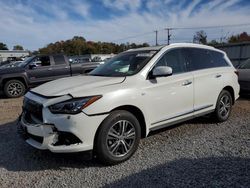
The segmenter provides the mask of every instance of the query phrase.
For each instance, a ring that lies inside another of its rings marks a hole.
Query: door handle
[[[219,78],[223,75],[219,74],[218,74],[214,77]]]
[[[52,71],[52,68],[48,68],[48,71]]]
[[[186,86],[192,84],[192,81],[187,80],[181,84],[183,85],[181,86]]]
[[[65,69],[68,69],[70,67],[66,66]]]

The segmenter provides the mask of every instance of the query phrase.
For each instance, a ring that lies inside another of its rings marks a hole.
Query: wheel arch
[[[3,87],[8,81],[12,80],[16,80],[21,81],[25,86],[27,90],[28,86],[28,85],[25,78],[20,76],[21,77],[9,77],[3,78],[2,83]]]
[[[234,90],[232,86],[227,86],[222,89],[228,91],[231,95],[233,100],[234,101],[232,101],[234,105],[235,101],[235,95]]]
[[[110,111],[120,110],[124,110],[127,111],[131,113],[136,117],[139,122],[141,129],[141,138],[145,138],[147,135],[147,128],[145,118],[143,113],[138,107],[131,105],[125,105],[117,107]]]
[[[115,108],[110,111],[111,112],[115,111],[116,110],[123,110],[127,111],[131,113],[136,117],[139,122],[141,129],[141,138],[145,138],[147,136],[148,130],[147,130],[145,118],[143,113],[138,107],[131,105],[122,105],[124,106],[120,106]],[[101,123],[98,128],[95,134],[94,141],[94,146],[96,143],[97,137],[99,133],[99,131],[101,127]],[[105,119],[102,121],[103,122]],[[95,149],[95,146],[94,147]]]

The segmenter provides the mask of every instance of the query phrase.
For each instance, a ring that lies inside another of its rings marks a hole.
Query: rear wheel
[[[101,162],[107,164],[112,165],[120,163],[130,158],[138,148],[139,143],[141,135],[141,131],[139,123],[135,116],[129,112],[121,110],[119,110],[111,113],[104,121],[101,125],[100,129],[98,132],[96,141],[95,145],[96,149],[97,157]]]
[[[10,80],[6,82],[4,86],[4,93],[7,97],[12,98],[20,97],[20,96],[24,95],[26,88],[25,86],[21,81],[17,80]]]
[[[232,107],[232,97],[230,93],[226,90],[223,90],[220,94],[217,101],[216,108],[214,114],[215,117],[218,122],[222,122],[226,121],[229,117],[231,113]]]

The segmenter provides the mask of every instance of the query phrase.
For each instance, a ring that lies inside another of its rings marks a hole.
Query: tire
[[[122,162],[127,160],[134,154],[138,147],[140,141],[141,135],[141,128],[139,123],[137,119],[134,115],[127,111],[118,110],[112,112],[103,122],[100,126],[99,131],[98,129],[95,145],[95,151],[97,155],[97,159],[104,164],[109,165],[114,165]]]
[[[26,88],[22,81],[16,80],[10,80],[6,82],[4,86],[4,94],[9,98],[16,98],[21,96],[25,94]]]
[[[222,91],[219,96],[216,104],[216,108],[214,114],[215,120],[218,122],[223,122],[227,120],[230,116],[231,113],[233,100],[231,94],[226,90],[222,90]]]

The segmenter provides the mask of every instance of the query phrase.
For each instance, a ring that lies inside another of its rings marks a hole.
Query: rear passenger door
[[[219,64],[224,62],[219,62],[221,57],[218,57],[219,53],[211,50],[196,48],[185,48],[184,53],[186,57],[187,67],[188,70],[191,71],[194,77],[194,114],[198,114],[215,108],[216,103],[218,96],[222,89],[223,85],[223,70]]]
[[[54,79],[57,79],[70,76],[70,67],[67,61],[66,62],[66,57],[63,55],[53,55],[52,57],[54,64],[52,68],[53,69]]]

